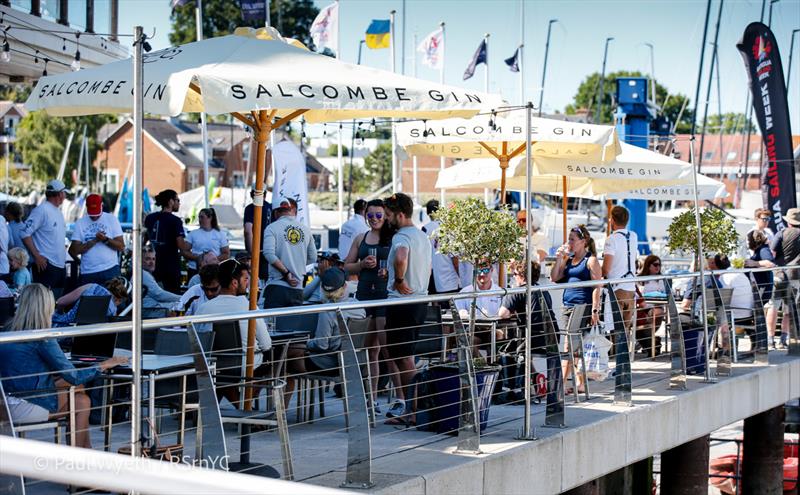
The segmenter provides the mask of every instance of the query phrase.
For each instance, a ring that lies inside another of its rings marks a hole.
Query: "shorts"
[[[40,406],[24,400],[14,399],[13,401],[9,401],[8,405],[12,423],[18,425],[22,424],[39,423],[48,421],[50,412],[48,410]]]
[[[395,306],[388,306],[386,309],[386,326],[387,352],[392,359],[398,359],[408,357],[413,357],[418,334],[420,326],[425,322],[428,304],[426,303],[417,303]]]
[[[569,327],[569,321],[575,306],[565,307],[562,308],[562,322],[559,343],[559,348],[563,351],[567,351],[567,337],[570,337],[570,346],[574,352],[580,348],[581,344],[578,334],[568,335],[567,331]],[[588,304],[582,321],[579,326],[582,336],[586,336],[591,331],[591,305]]]
[[[356,294],[356,299],[361,302],[387,299],[388,295],[386,290],[376,290],[358,287]],[[366,316],[376,318],[386,316],[386,306],[381,306],[379,307],[365,308]]]
[[[264,301],[265,299],[264,305],[265,309],[274,308],[278,308],[296,306],[303,306],[303,290],[291,288],[280,285],[269,285],[265,288]]]

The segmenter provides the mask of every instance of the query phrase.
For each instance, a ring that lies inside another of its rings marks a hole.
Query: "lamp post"
[[[601,73],[599,85],[599,89],[597,111],[597,119],[596,123],[602,123],[602,111],[604,95],[604,80],[607,58],[608,48],[610,41],[615,39],[612,37],[608,37],[605,41],[604,55],[603,60]]]
[[[548,57],[551,32],[552,25],[559,21],[556,19],[550,19],[548,22],[548,27],[547,32],[545,49],[544,56],[544,60],[542,73],[542,77],[539,101],[538,110],[538,115],[540,118],[542,114],[543,96],[545,85],[547,63]]]

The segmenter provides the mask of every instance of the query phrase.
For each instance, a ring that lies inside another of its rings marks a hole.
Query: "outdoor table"
[[[146,377],[148,385],[141,398],[148,400],[148,422],[156,428],[155,407],[155,387],[156,381],[172,378],[182,378],[184,382],[181,397],[181,424],[178,435],[178,443],[183,443],[186,408],[186,392],[185,381],[187,377],[195,373],[194,356],[180,356],[146,354],[142,355],[142,374]],[[108,397],[106,415],[106,430],[104,446],[107,451],[110,447],[113,420],[113,390],[115,381],[129,381],[133,379],[131,365],[121,365],[106,371],[103,375],[105,379],[109,381]],[[114,355],[123,355],[131,351],[116,349]]]

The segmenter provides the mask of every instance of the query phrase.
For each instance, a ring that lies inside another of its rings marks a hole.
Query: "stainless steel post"
[[[131,365],[132,373],[131,396],[131,456],[139,456],[141,452],[141,388],[142,354],[141,344],[142,326],[142,268],[141,264],[142,254],[142,214],[143,146],[143,44],[145,40],[141,26],[135,26],[134,31],[133,83],[133,162],[134,166],[133,187],[132,268],[132,354]]]
[[[524,383],[524,409],[523,426],[518,438],[528,440],[536,440],[531,420],[531,344],[532,330],[531,326],[532,288],[532,274],[531,270],[532,248],[531,244],[532,230],[532,222],[528,221],[526,225],[526,289],[526,310],[527,314],[525,329]],[[532,187],[531,128],[531,114],[533,106],[531,102],[526,102],[526,159],[526,203],[525,207],[527,218],[531,218],[531,191]]]
[[[695,162],[695,156],[694,149],[695,137],[693,134],[690,140],[690,156],[693,168],[692,178],[693,180],[693,190],[695,209],[695,217],[698,243],[696,256],[697,268],[699,272],[702,310],[703,332],[704,357],[705,365],[704,382],[708,383],[712,383],[716,381],[711,375],[710,368],[708,334],[708,320],[707,315],[708,309],[706,295],[703,241],[700,216],[697,177],[697,169]]]
[[[622,312],[611,284],[606,285],[607,292],[606,296],[608,299],[612,314],[614,331],[613,332],[616,351],[614,404],[632,406],[632,376],[628,336],[624,321],[622,319]]]
[[[472,331],[468,332],[465,329],[454,300],[450,300],[450,304],[458,351],[458,361],[460,390],[458,442],[455,452],[462,453],[480,453],[480,409],[478,403],[477,381],[472,352]],[[474,330],[474,313],[471,317],[470,330]]]

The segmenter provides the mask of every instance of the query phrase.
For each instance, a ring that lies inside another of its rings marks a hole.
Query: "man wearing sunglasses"
[[[343,260],[349,254],[353,240],[359,235],[367,232],[371,229],[367,222],[365,215],[367,207],[367,202],[363,199],[357,199],[353,205],[353,210],[354,214],[345,222],[341,225],[340,230],[338,249],[339,255]]]
[[[250,266],[241,263],[234,259],[229,259],[222,262],[219,266],[219,295],[203,304],[198,309],[196,314],[210,314],[241,313],[249,310],[249,303],[246,296],[250,281]],[[254,367],[258,368],[263,363],[263,353],[271,348],[271,340],[264,321],[256,318],[256,350],[254,362]],[[248,337],[248,320],[239,320],[243,351],[246,350]],[[254,375],[263,376],[267,370],[256,369]]]
[[[755,226],[746,233],[745,242],[751,232],[759,230],[763,231],[767,238],[767,245],[771,245],[774,239],[775,235],[769,226],[769,221],[771,217],[770,210],[763,208],[759,208],[754,211]],[[753,254],[752,250],[748,249],[751,255]]]
[[[264,231],[264,243],[262,252],[269,264],[269,275],[265,291],[265,308],[296,306],[303,305],[303,293],[302,280],[306,272],[306,266],[316,262],[317,250],[314,239],[308,226],[304,223],[297,220],[297,203],[290,198],[282,200],[275,214],[276,218]]]
[[[179,312],[183,312],[187,315],[192,315],[197,314],[198,307],[206,302],[216,297],[220,291],[220,285],[218,277],[219,271],[219,264],[209,264],[201,267],[199,273],[200,283],[191,287],[183,294],[178,302],[173,306],[173,310]]]

